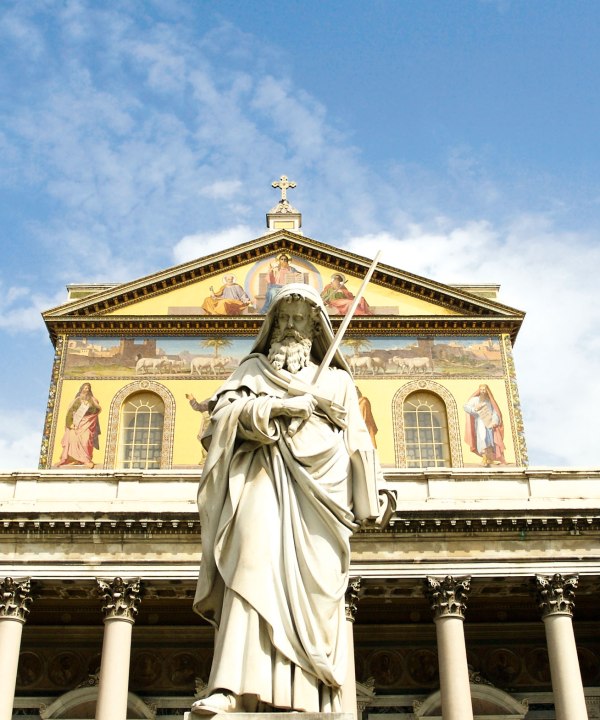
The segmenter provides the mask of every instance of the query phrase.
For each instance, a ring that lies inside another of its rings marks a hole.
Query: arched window
[[[431,392],[423,391],[418,391],[410,394],[405,398],[403,406],[403,419],[406,460],[406,467],[450,467],[451,463],[447,417],[445,405],[441,398]]]
[[[160,396],[152,392],[145,391],[130,395],[124,402],[121,409],[121,416],[118,455],[119,460],[118,466],[124,469],[157,469],[161,467],[161,459],[163,444],[163,431],[165,412],[165,405]]]

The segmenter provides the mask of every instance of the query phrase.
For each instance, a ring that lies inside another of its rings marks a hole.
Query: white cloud
[[[11,286],[0,279],[0,329],[12,334],[46,330],[41,316],[42,312],[66,300],[66,291],[62,291],[53,295],[48,295],[36,292],[29,287],[19,286]]]
[[[40,415],[28,410],[23,411],[17,410],[13,407],[1,407],[0,412],[0,467],[1,471],[12,470],[29,470],[38,466],[40,453],[43,419]]]
[[[183,237],[173,248],[173,255],[175,263],[181,263],[217,252],[226,250],[232,246],[248,241],[255,237],[258,237],[261,233],[244,225],[239,225],[216,232],[199,233]]]
[[[242,189],[242,182],[238,179],[233,180],[217,180],[200,189],[200,194],[201,194],[214,199],[232,199]]]

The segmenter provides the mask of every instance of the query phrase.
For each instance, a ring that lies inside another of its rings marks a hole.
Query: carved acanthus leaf
[[[105,603],[102,608],[105,615],[105,619],[118,618],[134,621],[138,611],[138,606],[141,601],[140,589],[141,585],[139,577],[127,580],[120,577],[117,577],[112,580],[107,581],[97,578],[97,583],[99,592]]]
[[[427,577],[425,581],[425,592],[430,602],[434,614],[434,618],[449,616],[464,618],[467,596],[470,589],[470,577],[456,578],[451,576],[447,576],[443,579],[431,577]]]
[[[31,586],[30,578],[14,579],[11,577],[5,577],[0,583],[0,617],[13,618],[24,622],[30,610],[29,606],[33,600],[30,594]]]
[[[345,611],[346,619],[354,623],[358,607],[359,594],[361,583],[361,577],[351,577],[349,580],[345,595]]]
[[[578,584],[578,575],[564,576],[557,573],[551,576],[536,575],[537,601],[543,617],[554,614],[564,614],[573,615],[575,591]]]

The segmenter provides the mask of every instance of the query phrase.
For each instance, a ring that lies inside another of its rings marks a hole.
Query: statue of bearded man
[[[319,294],[307,285],[289,284],[277,294],[251,352],[211,400],[211,421],[203,440],[208,451],[198,495],[202,534],[202,559],[194,609],[216,627],[214,656],[206,697],[193,703],[192,715],[277,709],[311,712],[340,712],[341,690],[346,674],[347,657],[344,602],[350,562],[350,537],[362,519],[378,517],[377,486],[381,473],[368,432],[361,415],[354,383],[342,355],[337,353],[315,387],[311,386],[318,364],[333,340],[332,328]],[[312,391],[299,394],[299,384]]]

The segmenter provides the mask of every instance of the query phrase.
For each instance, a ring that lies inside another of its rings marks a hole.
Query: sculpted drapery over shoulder
[[[207,697],[194,703],[193,713],[207,715],[222,712],[266,710],[270,707],[306,711],[340,711],[340,690],[346,674],[346,645],[344,601],[350,561],[350,537],[360,521],[378,515],[377,484],[380,472],[371,440],[361,415],[353,381],[341,353],[335,355],[330,368],[323,372],[316,387],[310,387],[318,365],[334,337],[320,295],[307,285],[284,286],[274,300],[252,351],[211,400],[211,422],[203,440],[208,450],[198,496],[202,533],[202,559],[194,609],[217,627],[214,656]]]

